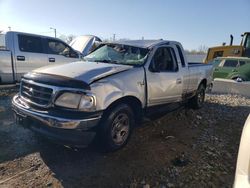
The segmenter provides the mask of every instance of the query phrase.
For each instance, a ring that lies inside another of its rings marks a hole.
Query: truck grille
[[[43,106],[44,107],[49,105],[52,97],[53,89],[51,88],[45,87],[38,84],[27,82],[23,80],[21,84],[21,96],[29,102],[33,103],[34,104],[39,106]]]

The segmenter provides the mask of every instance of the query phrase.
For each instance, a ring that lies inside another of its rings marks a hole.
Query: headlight
[[[95,100],[94,96],[90,95],[81,94],[66,92],[59,96],[55,102],[55,105],[68,108],[74,109],[78,109],[84,111],[91,111],[95,110]]]

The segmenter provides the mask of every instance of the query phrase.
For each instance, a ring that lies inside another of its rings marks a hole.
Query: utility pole
[[[54,28],[50,27],[50,29],[54,30],[54,33],[56,39],[56,28]]]
[[[113,41],[115,41],[116,34],[113,34]]]

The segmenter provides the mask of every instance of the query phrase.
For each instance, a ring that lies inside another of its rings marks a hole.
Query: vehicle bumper
[[[60,117],[59,113],[58,116],[53,115],[49,111],[37,110],[33,108],[23,101],[18,94],[13,97],[12,103],[12,107],[18,124],[30,129],[35,132],[40,134],[50,139],[65,145],[76,146],[85,146],[89,144],[94,138],[96,134],[96,128],[101,118],[101,114],[99,111],[97,114],[91,115],[91,117],[84,115],[78,117],[73,118],[67,117],[68,118]]]

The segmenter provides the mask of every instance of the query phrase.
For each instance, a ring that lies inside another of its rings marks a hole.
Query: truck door
[[[16,41],[14,47],[15,45],[15,54],[14,52],[15,63],[16,77],[18,81],[19,81],[22,75],[35,69],[43,66],[47,65],[47,54],[45,53],[41,37],[33,35],[19,34],[18,34],[14,36],[14,41]]]
[[[175,52],[173,47],[167,46],[163,46],[156,49],[152,58],[148,69],[146,74],[147,74],[148,101],[148,106],[152,106],[157,105],[168,103],[177,102],[182,100],[182,94],[183,90],[182,86],[183,86],[181,73],[180,73],[177,61]]]
[[[70,46],[63,42],[59,40],[55,39],[48,38],[46,43],[48,54],[48,62],[49,64],[58,63],[65,63],[77,61],[79,60],[79,56],[77,52],[73,50]]]

